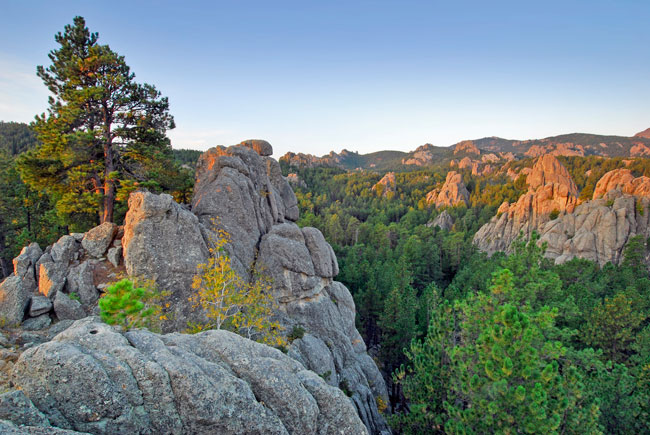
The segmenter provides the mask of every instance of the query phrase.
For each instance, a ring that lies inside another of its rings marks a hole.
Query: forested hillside
[[[645,260],[648,253],[647,240],[639,236],[629,239],[621,264],[601,267],[595,262],[578,258],[557,266],[545,257],[535,241],[520,240],[509,257],[500,252],[490,257],[478,251],[472,242],[475,232],[495,215],[502,202],[515,202],[527,189],[524,175],[507,177],[508,170],[529,171],[536,159],[526,158],[506,163],[501,169],[487,175],[472,174],[468,169],[462,172],[469,194],[469,207],[462,205],[441,210],[426,202],[427,193],[443,182],[449,167],[443,164],[424,170],[395,173],[395,184],[386,192],[372,188],[383,176],[374,172],[347,172],[338,168],[284,166],[285,174],[292,174],[301,211],[300,224],[319,227],[336,251],[341,271],[338,278],[350,288],[356,302],[358,326],[390,384],[393,427],[406,433],[466,432],[488,433],[501,430],[513,421],[542,432],[597,433],[649,432],[650,342],[650,284]],[[608,171],[625,167],[637,176],[650,175],[650,160],[575,156],[560,158],[582,193],[581,198],[590,199],[597,181]]]

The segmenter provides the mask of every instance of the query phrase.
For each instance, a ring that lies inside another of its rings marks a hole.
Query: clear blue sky
[[[319,154],[344,148],[364,152],[386,149],[411,150],[426,142],[444,146],[462,140],[494,135],[509,138],[535,138],[573,132],[631,135],[650,126],[650,0],[586,1],[292,1],[58,1],[0,0],[0,120],[30,121],[47,107],[47,91],[35,74],[36,65],[49,65],[47,53],[56,46],[53,36],[77,15],[84,16],[90,29],[100,33],[100,41],[124,56],[139,81],[152,83],[168,97],[178,127],[170,133],[174,146],[202,149],[218,144],[232,144],[248,138],[264,138],[273,143],[276,157],[289,150]]]

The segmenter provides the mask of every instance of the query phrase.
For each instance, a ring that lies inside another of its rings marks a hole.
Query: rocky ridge
[[[392,193],[394,194],[396,191],[396,177],[394,172],[387,172],[374,186],[373,184],[372,190],[383,197],[385,197]]]

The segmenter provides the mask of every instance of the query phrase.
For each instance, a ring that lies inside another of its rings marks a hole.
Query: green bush
[[[133,282],[127,279],[123,279],[107,288],[105,293],[98,303],[102,320],[109,325],[119,325],[128,329],[145,327],[151,329],[158,329],[157,327],[161,321],[165,320],[165,316],[161,315],[162,311],[162,307],[156,303],[165,295],[155,291],[154,289],[134,286]]]

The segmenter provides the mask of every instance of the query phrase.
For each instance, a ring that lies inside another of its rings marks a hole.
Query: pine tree
[[[155,160],[165,159],[171,162],[171,146],[165,135],[166,130],[174,127],[173,117],[168,113],[168,100],[152,85],[135,83],[133,74],[122,56],[111,50],[109,46],[98,44],[98,33],[91,33],[82,17],[75,17],[72,25],[66,25],[63,33],[59,33],[54,37],[60,47],[48,54],[52,64],[46,68],[40,65],[36,71],[51,93],[48,112],[37,117],[33,125],[42,144],[19,159],[21,175],[25,181],[38,190],[45,190],[55,202],[58,213],[71,219],[83,217],[92,224],[94,220],[91,216],[100,210],[99,222],[113,221],[115,198],[120,187],[134,188],[133,184],[121,186],[124,180],[145,181],[147,174],[146,166]]]

